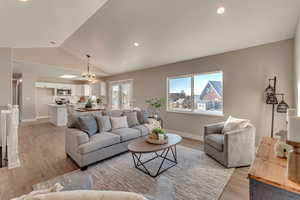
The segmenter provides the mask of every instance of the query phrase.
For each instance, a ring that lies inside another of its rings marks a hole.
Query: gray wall
[[[274,75],[278,76],[278,91],[282,92],[286,94],[286,100],[292,108],[294,104],[293,76],[294,42],[292,39],[250,48],[202,58],[152,68],[118,75],[106,78],[105,81],[113,81],[125,79],[134,79],[134,98],[138,107],[146,107],[145,100],[152,97],[162,97],[166,98],[166,77],[171,76],[192,73],[196,73],[216,71],[222,70],[224,78],[224,117],[220,117],[190,114],[168,113],[163,108],[162,117],[164,118],[165,128],[199,135],[203,135],[203,126],[210,123],[223,121],[230,115],[237,117],[250,119],[257,129],[257,141],[263,136],[269,136],[271,123],[271,106],[266,105],[263,93],[268,84],[267,79],[273,77]],[[285,129],[285,115],[276,113],[275,130]]]
[[[295,83],[295,102],[297,105],[298,111],[298,115],[300,115],[300,97],[299,99],[300,91],[300,17],[299,19],[295,36],[295,80],[294,85]]]
[[[12,49],[10,48],[0,48],[0,92],[1,96],[0,101],[0,107],[5,106],[12,103]]]

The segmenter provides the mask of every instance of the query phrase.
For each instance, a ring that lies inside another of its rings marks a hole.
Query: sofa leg
[[[84,171],[87,170],[88,166],[86,166],[79,168],[82,170],[80,171]]]

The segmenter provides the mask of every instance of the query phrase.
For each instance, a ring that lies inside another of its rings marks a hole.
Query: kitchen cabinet
[[[67,113],[66,106],[64,105],[49,104],[48,106],[49,116],[49,122],[56,126],[66,126],[67,122]]]

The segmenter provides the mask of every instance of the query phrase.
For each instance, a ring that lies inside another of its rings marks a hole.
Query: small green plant
[[[155,108],[158,109],[162,107],[164,103],[164,98],[153,98],[146,100],[146,103]]]
[[[91,98],[89,98],[85,106],[85,108],[92,108],[92,106],[93,102]]]
[[[156,128],[152,130],[152,133],[157,135],[158,136],[160,134],[166,134],[166,132],[160,128]]]
[[[103,102],[103,97],[98,97],[96,100],[97,104],[102,104]]]

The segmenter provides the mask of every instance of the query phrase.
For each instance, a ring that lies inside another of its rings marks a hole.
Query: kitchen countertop
[[[66,107],[66,105],[65,104],[61,105],[55,104],[48,104],[48,106],[60,108],[58,107]]]

